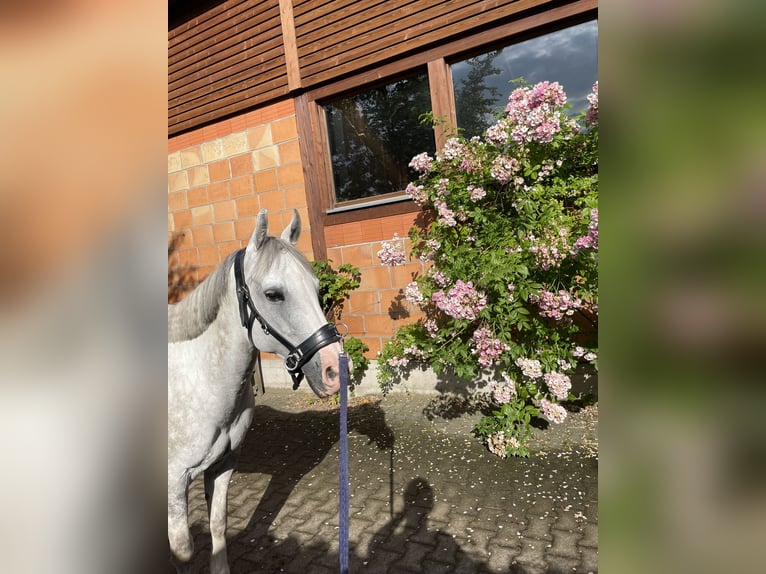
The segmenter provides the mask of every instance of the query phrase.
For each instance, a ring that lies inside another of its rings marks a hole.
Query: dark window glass
[[[569,111],[572,116],[587,107],[587,98],[597,77],[597,46],[598,28],[597,21],[591,21],[516,44],[456,63],[451,66],[458,126],[466,137],[480,135],[495,122],[496,115],[504,110],[509,96],[515,87],[511,80],[522,78],[530,85],[547,80],[561,83],[572,106]]]
[[[424,73],[417,76],[400,80],[372,90],[324,104],[329,140],[336,201],[341,202],[356,200],[404,190],[408,182],[414,180],[416,175],[408,166],[412,157],[423,152],[434,153],[435,149],[433,130],[427,125],[422,125],[419,119],[422,114],[431,111],[428,76]]]

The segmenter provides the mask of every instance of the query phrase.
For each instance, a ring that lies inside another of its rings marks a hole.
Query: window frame
[[[346,77],[306,91],[295,98],[296,116],[305,180],[310,222],[313,229],[322,230],[327,226],[420,211],[418,207],[403,191],[338,203],[335,198],[328,136],[323,104],[337,98],[362,92],[407,76],[418,68],[427,68],[433,116],[446,119],[446,124],[435,127],[436,150],[441,149],[449,135],[456,130],[456,113],[450,65],[467,58],[586,22],[598,19],[597,4],[592,0],[580,0],[566,5],[538,11],[516,20],[499,24],[446,43]],[[315,254],[319,257],[326,255],[324,231],[312,234]]]

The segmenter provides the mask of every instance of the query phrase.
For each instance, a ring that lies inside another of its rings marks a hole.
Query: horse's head
[[[266,210],[261,210],[257,218],[256,227],[245,250],[244,265],[244,274],[254,306],[269,326],[268,334],[255,321],[252,330],[252,340],[259,350],[279,354],[283,359],[328,323],[321,309],[318,296],[319,283],[308,261],[295,247],[301,233],[301,220],[295,209],[291,222],[284,230],[279,238],[268,236],[268,219]],[[336,341],[322,347],[303,365],[302,370],[312,390],[320,397],[332,395],[340,390],[339,359],[340,346]]]

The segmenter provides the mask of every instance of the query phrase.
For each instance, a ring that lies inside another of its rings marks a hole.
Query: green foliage
[[[474,430],[497,455],[529,456],[530,419],[539,415],[553,423],[562,422],[567,412],[557,403],[570,398],[570,377],[579,364],[595,363],[598,314],[598,151],[597,90],[589,99],[591,107],[573,120],[565,114],[563,89],[547,82],[530,87],[522,85],[511,95],[509,109],[480,138],[450,138],[435,159],[420,153],[411,163],[421,176],[406,189],[426,213],[428,224],[411,228],[412,256],[433,262],[428,272],[404,288],[408,302],[419,305],[427,318],[399,329],[380,354],[378,368],[379,385],[386,392],[411,368],[428,365],[438,374],[448,367],[459,378],[476,385],[480,379],[491,379],[486,399],[496,407]]]

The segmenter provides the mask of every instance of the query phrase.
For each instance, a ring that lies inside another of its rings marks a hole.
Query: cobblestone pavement
[[[540,449],[529,459],[500,459],[489,453],[469,432],[480,414],[430,420],[423,413],[434,406],[434,395],[395,395],[353,398],[349,407],[350,529],[349,572],[390,573],[596,573],[598,568],[597,463],[594,451],[566,441]],[[257,399],[254,420],[229,490],[229,558],[233,574],[257,572],[282,572],[306,574],[338,572],[338,409],[312,404],[310,392],[276,389]],[[190,490],[190,521],[195,542],[195,572],[206,572],[210,546],[202,482],[198,478]]]

